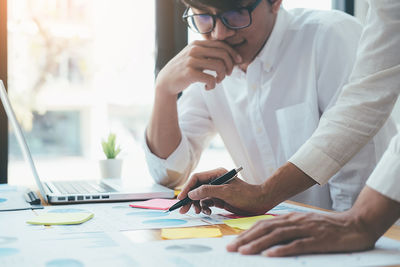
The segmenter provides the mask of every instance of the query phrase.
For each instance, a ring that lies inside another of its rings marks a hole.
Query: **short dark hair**
[[[181,0],[181,2],[187,6],[188,6],[201,9],[202,8],[207,7],[211,7],[215,8],[219,10],[228,10],[235,9],[243,7],[243,4],[244,0]],[[266,0],[270,3],[272,3],[276,0]]]
[[[187,6],[188,6],[201,9],[202,8],[207,7],[211,7],[215,8],[219,10],[226,10],[238,8],[242,6],[242,4],[243,0],[180,0]]]

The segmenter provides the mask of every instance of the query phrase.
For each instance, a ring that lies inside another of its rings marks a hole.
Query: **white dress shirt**
[[[400,0],[369,0],[370,6],[365,27],[361,38],[354,69],[351,75],[350,83],[344,87],[343,91],[334,107],[324,114],[317,129],[313,135],[289,161],[293,163],[319,183],[323,184],[357,153],[379,129],[391,112],[400,91]],[[400,191],[398,183],[400,179],[400,137],[395,137],[393,141],[366,184],[390,198],[400,201]]]
[[[176,150],[165,160],[159,158],[152,154],[146,144],[144,146],[150,171],[156,182],[172,187],[182,183],[196,166],[204,149],[215,134],[220,135],[235,164],[244,168],[241,174],[246,182],[257,184],[264,182],[276,169],[287,161],[312,134],[317,127],[322,114],[337,98],[340,89],[345,84],[352,69],[361,32],[361,26],[354,18],[339,11],[316,11],[299,9],[288,11],[281,9],[272,32],[264,48],[248,67],[246,73],[237,68],[213,90],[209,91],[204,90],[204,84],[194,84],[184,91],[178,102],[179,125],[182,132],[182,140]],[[385,133],[376,138],[335,176],[327,186],[315,186],[294,197],[293,200],[322,207],[343,210],[350,208],[387,145],[390,139]],[[383,132],[391,132],[387,126]],[[222,167],[215,161],[215,167]]]

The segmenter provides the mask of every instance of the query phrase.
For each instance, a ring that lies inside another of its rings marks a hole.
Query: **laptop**
[[[155,184],[139,187],[123,184],[122,180],[110,178],[98,180],[64,181],[41,181],[36,168],[25,138],[21,129],[9,100],[2,80],[0,80],[0,93],[1,101],[6,112],[8,118],[15,132],[16,137],[21,148],[22,153],[25,159],[28,163],[31,169],[40,193],[45,201],[51,204],[65,204],[74,203],[97,202],[125,201],[149,199],[152,198],[174,198],[174,191],[161,185]]]

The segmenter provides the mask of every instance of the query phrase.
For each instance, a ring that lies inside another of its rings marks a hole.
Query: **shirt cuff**
[[[339,164],[320,149],[308,141],[307,142],[300,147],[300,148],[288,161],[295,165],[314,180],[319,184],[322,185],[326,184],[332,176],[338,172],[341,168],[343,167]]]
[[[400,174],[400,155],[389,149],[385,153],[372,173],[367,181],[367,185],[385,196],[393,200],[400,202],[400,192],[399,188]]]
[[[146,136],[145,132],[142,145],[145,155],[148,167],[151,175],[156,182],[162,184],[170,184],[171,182],[167,182],[166,179],[169,180],[168,177],[171,173],[180,174],[184,174],[186,170],[190,160],[190,153],[188,141],[184,136],[180,143],[173,153],[166,159],[163,159],[154,154],[150,149],[147,143]]]

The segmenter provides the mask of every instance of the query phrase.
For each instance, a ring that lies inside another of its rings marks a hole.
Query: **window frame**
[[[7,67],[8,63],[8,59],[7,52],[8,54],[7,45],[7,0],[0,0],[0,78],[3,82],[7,91],[7,75],[8,71]],[[8,122],[7,117],[3,108],[0,108],[0,184],[7,183],[8,179]]]

